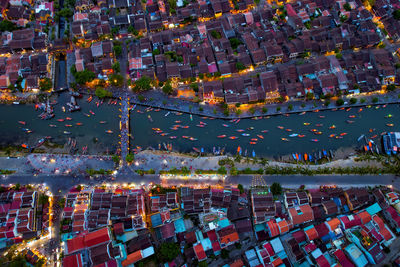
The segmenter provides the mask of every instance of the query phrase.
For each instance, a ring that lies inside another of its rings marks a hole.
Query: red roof
[[[325,257],[325,256],[322,255],[316,259],[318,266],[323,267],[329,267],[331,266]]]
[[[210,230],[212,231],[208,231],[207,234],[208,238],[212,241],[216,241],[217,239],[216,233],[215,230]]]
[[[89,233],[85,236],[85,240],[84,241],[86,246],[90,248],[91,247],[104,243],[111,240],[110,239],[109,232],[107,227]]]
[[[355,226],[361,225],[361,219],[357,214],[353,214],[355,215],[347,216],[340,217],[340,219],[343,224],[345,229],[347,229],[351,228]]]
[[[80,254],[73,254],[75,255],[70,255],[63,258],[63,266],[74,267],[81,267],[83,266],[82,259],[82,255]]]
[[[346,256],[343,251],[339,249],[340,250],[335,251],[334,254],[338,260],[339,262],[342,266],[343,267],[354,267],[354,264],[350,262],[350,261]]]
[[[275,236],[279,235],[280,231],[279,233],[279,228],[275,221],[276,220],[269,220],[267,224],[270,231],[270,233],[271,237],[275,237]]]
[[[136,262],[142,259],[142,257],[141,250],[139,250],[135,252],[128,255],[126,259],[123,261],[122,262],[122,266],[127,266]]]
[[[375,215],[373,218],[374,221],[378,224],[379,228],[379,233],[383,236],[386,241],[390,240],[392,237],[392,235],[386,227],[383,221],[380,217]]]
[[[220,251],[221,249],[220,245],[218,241],[216,241],[212,243],[212,247],[214,252]]]
[[[193,247],[195,252],[198,259],[198,260],[202,260],[206,258],[206,255],[204,251],[203,247],[200,242],[200,244],[198,244]]]
[[[79,251],[85,248],[84,240],[84,236],[78,236],[72,239],[68,240],[67,241],[67,251],[66,249],[67,254],[71,254],[75,252]]]
[[[306,236],[303,230],[299,229],[301,230],[292,233],[292,235],[295,239],[297,243],[302,243],[300,242],[306,241]]]
[[[371,217],[369,213],[366,211],[362,211],[364,212],[361,212],[358,214],[361,219],[363,225],[364,224],[365,224],[369,222],[370,220],[371,222]]]
[[[318,234],[315,228],[313,227],[305,231],[305,233],[307,236],[310,242],[311,241],[315,239],[318,238]]]
[[[317,248],[315,244],[314,243],[310,243],[308,244],[304,247],[304,248],[307,253],[309,253],[313,251]]]
[[[262,246],[265,248],[269,255],[271,257],[275,255],[275,253],[270,243],[267,243]]]

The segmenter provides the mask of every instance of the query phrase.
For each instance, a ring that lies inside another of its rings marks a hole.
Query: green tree
[[[161,54],[160,53],[159,49],[154,49],[152,53],[154,56]]]
[[[374,97],[372,100],[373,103],[376,103],[380,100],[376,97]]]
[[[39,87],[41,91],[49,91],[52,87],[52,82],[50,78],[46,77],[42,79],[41,79],[39,83]]]
[[[162,88],[162,91],[166,94],[171,94],[173,91],[173,89],[170,83],[171,82],[167,82]]]
[[[112,68],[115,73],[119,73],[120,71],[120,63],[119,62],[115,62],[112,66]]]
[[[216,39],[220,39],[222,37],[221,33],[215,30],[212,30],[210,33],[212,37]]]
[[[226,175],[227,173],[227,171],[225,167],[224,166],[220,166],[222,167],[218,168],[217,173],[221,175]]]
[[[161,244],[160,248],[157,253],[157,258],[162,262],[170,262],[176,258],[178,256],[179,252],[179,245],[175,243],[167,242],[165,242]]]
[[[288,105],[288,110],[291,111],[293,110],[293,105],[291,104]]]
[[[386,89],[388,91],[394,91],[396,88],[397,87],[393,84],[391,84],[387,86]]]
[[[132,163],[134,160],[134,154],[129,153],[129,154],[126,155],[126,160],[128,163]]]
[[[245,65],[241,62],[236,62],[236,69],[239,71],[246,69]]]
[[[242,194],[244,193],[244,188],[242,184],[238,184],[237,187],[239,190],[241,195]]]
[[[14,23],[8,20],[2,20],[0,23],[0,32],[4,32],[7,31],[11,32],[17,29],[17,25]]]
[[[357,99],[356,98],[351,98],[349,101],[351,105],[352,103],[352,105],[357,103]]]
[[[193,90],[194,92],[198,92],[199,90],[199,88],[198,83],[191,83],[190,86]]]
[[[115,164],[118,164],[120,160],[120,157],[117,155],[113,155],[112,157],[112,161],[113,160]]]
[[[343,6],[343,8],[347,11],[351,11],[351,7],[349,3],[347,1]]]
[[[365,103],[366,99],[365,101],[365,98],[361,98],[360,102],[363,103]]]
[[[235,50],[236,50],[241,43],[242,45],[242,43],[239,39],[235,38],[231,38],[229,39],[232,49]]]
[[[95,91],[95,95],[99,98],[101,99],[104,98],[108,97],[112,97],[112,93],[108,91],[105,89],[101,88],[97,88]]]
[[[282,187],[279,183],[275,182],[271,185],[270,189],[272,194],[275,195],[281,195],[282,193]]]
[[[262,109],[262,113],[264,113],[264,114],[268,112],[268,108],[264,107]]]
[[[87,83],[87,82],[91,82],[96,77],[94,73],[92,71],[85,69],[85,70],[78,72],[72,72],[73,76],[74,76],[75,80],[78,84],[83,85]]]
[[[136,92],[142,92],[147,91],[151,89],[151,85],[152,81],[149,77],[145,76],[142,76],[142,77],[134,82],[133,87],[133,91]]]
[[[58,16],[68,18],[72,17],[74,13],[73,10],[72,10],[69,8],[63,8],[63,9],[58,12],[57,11]]]
[[[119,57],[122,53],[122,49],[121,45],[114,45],[113,50],[116,56]]]
[[[222,259],[228,259],[229,257],[229,251],[226,249],[222,249],[221,251],[221,255]]]
[[[336,105],[338,106],[342,106],[344,104],[344,100],[340,98],[337,100],[336,101]]]
[[[397,10],[393,11],[393,16],[396,20],[400,20],[400,9],[395,9]]]
[[[115,86],[116,87],[122,87],[124,82],[124,79],[122,75],[117,74],[113,74],[109,76],[109,78],[111,85]]]

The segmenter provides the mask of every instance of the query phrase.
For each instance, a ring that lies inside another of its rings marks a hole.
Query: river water
[[[133,148],[137,146],[144,148],[152,147],[158,150],[159,144],[171,144],[175,151],[184,152],[193,152],[193,147],[200,149],[204,148],[204,152],[212,152],[214,147],[225,148],[225,152],[236,154],[238,145],[251,156],[253,149],[257,156],[273,157],[291,154],[295,152],[304,153],[311,153],[322,149],[357,148],[357,138],[365,133],[368,137],[377,136],[373,139],[380,144],[380,133],[387,131],[396,131],[399,125],[400,111],[399,105],[389,105],[385,107],[364,107],[361,112],[357,107],[348,111],[344,110],[317,112],[309,112],[303,115],[293,114],[287,117],[282,115],[256,120],[250,119],[244,119],[237,123],[217,119],[213,120],[193,115],[193,121],[188,114],[176,115],[173,111],[165,118],[166,111],[148,111],[143,107],[137,107],[131,114],[131,130],[134,140],[130,143]],[[119,141],[119,105],[110,105],[106,102],[98,107],[96,106],[97,98],[90,103],[83,99],[77,99],[82,108],[81,111],[71,113],[62,111],[62,107],[70,98],[69,93],[61,93],[54,108],[56,117],[50,120],[42,120],[38,118],[40,111],[36,111],[32,105],[0,105],[0,145],[19,145],[26,143],[31,146],[44,136],[51,136],[54,143],[65,144],[70,136],[77,140],[77,147],[80,148],[87,145],[89,153],[115,152]],[[156,133],[152,128],[159,128],[169,135],[163,136]],[[345,133],[341,139],[328,137],[333,134],[339,135]],[[181,137],[184,136],[199,139],[195,142]],[[306,135],[302,138],[298,137],[288,137],[292,134]],[[172,131],[173,125],[188,126],[188,128],[177,127]],[[257,138],[256,144],[250,144],[251,138]],[[323,134],[317,135],[309,130],[313,129]],[[29,128],[33,133],[26,133],[23,128]],[[73,120],[56,121],[67,117]],[[225,139],[216,138],[220,135],[226,135]],[[201,122],[205,124],[203,128],[197,127]],[[236,136],[236,140],[230,140],[229,136]],[[384,118],[389,114],[393,114],[392,118]],[[17,121],[23,121],[27,124],[23,125]],[[318,142],[312,142],[311,139],[318,139]],[[391,128],[386,124],[395,124]],[[281,138],[285,138],[290,141],[282,141]],[[328,128],[335,124],[335,129]],[[58,126],[50,128],[50,124]],[[250,136],[242,136],[243,132]],[[238,128],[245,131],[237,132]],[[106,133],[109,129],[113,133]],[[100,121],[107,122],[102,125]],[[67,135],[64,131],[72,133]],[[75,125],[82,122],[81,126]],[[169,138],[176,135],[175,139]],[[90,110],[96,114],[90,114]],[[148,118],[149,114],[153,122]],[[72,125],[70,128],[64,125]],[[345,122],[349,120],[354,123]],[[283,129],[277,127],[282,125]]]

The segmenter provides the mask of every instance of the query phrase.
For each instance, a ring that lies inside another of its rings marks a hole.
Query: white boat
[[[167,117],[170,113],[169,111],[163,116]]]
[[[294,134],[290,134],[289,137],[295,137],[299,135],[295,133]]]
[[[16,101],[12,103],[15,105],[17,105],[21,103],[17,101]]]

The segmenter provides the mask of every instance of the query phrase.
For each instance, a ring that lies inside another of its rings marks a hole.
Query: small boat
[[[287,132],[291,132],[293,130],[291,129],[286,129]]]
[[[303,125],[307,126],[311,124],[307,122],[305,122],[304,121]]]
[[[80,122],[79,122],[75,124],[78,126],[82,126],[84,124]]]
[[[150,122],[154,122],[153,121],[150,115],[148,115],[147,118],[148,118]]]
[[[181,123],[181,121],[180,120],[176,120],[175,123]]]
[[[295,137],[299,135],[295,133],[290,135],[288,136],[290,137]]]
[[[239,123],[241,119],[237,119],[239,120],[236,120],[235,124]]]
[[[56,125],[52,124],[50,124],[49,127],[58,127]]]
[[[259,139],[263,139],[265,138],[261,135],[257,135],[257,137],[261,138]]]
[[[316,127],[322,127],[324,125],[322,124],[316,124]]]
[[[255,145],[258,143],[256,142],[251,141],[252,142],[248,142],[250,143],[248,144]]]
[[[57,119],[58,122],[63,122],[65,120],[63,119]]]
[[[221,135],[217,136],[217,138],[225,138],[227,136],[225,135]]]
[[[314,134],[319,135],[323,134],[322,133],[321,131],[316,131],[318,132],[314,132]]]
[[[310,141],[314,142],[318,142],[320,140],[316,139],[310,139]]]
[[[168,138],[172,139],[176,139],[178,137],[176,136],[171,136]]]
[[[329,138],[333,138],[337,135],[335,134],[331,134],[330,133]]]
[[[267,133],[269,131],[267,130],[262,130],[261,132],[263,133]]]
[[[309,131],[313,132],[317,132],[319,130],[315,129],[312,129]]]
[[[113,131],[111,130],[106,130],[105,132],[109,134],[113,133]]]
[[[355,122],[355,121],[350,120],[346,120],[347,123],[351,124]]]
[[[181,128],[186,129],[190,128],[188,127],[190,126],[181,126]]]
[[[348,108],[347,110],[346,108],[346,112],[350,111],[351,109],[352,108]]]
[[[379,135],[374,134],[376,135],[374,135],[369,138],[373,139],[377,137]]]
[[[26,132],[27,133],[32,133],[33,131],[28,129]]]
[[[100,121],[99,123],[101,124],[105,124],[107,122],[105,121]]]
[[[343,136],[338,135],[334,137],[337,139],[343,139]]]
[[[66,124],[65,127],[72,127],[72,125],[70,124]]]
[[[299,114],[299,115],[303,115],[307,112],[304,111],[300,113]]]
[[[204,124],[198,124],[195,126],[202,128],[206,127],[205,126]]]
[[[284,141],[288,142],[290,140],[286,138],[281,138],[282,141]]]
[[[362,112],[363,110],[363,108],[359,108],[358,112]]]
[[[234,136],[230,136],[229,138],[230,140],[234,140],[238,138],[239,137]]]
[[[347,117],[352,118],[356,118],[356,116],[354,115],[350,115]]]
[[[298,135],[298,137],[303,138],[306,136],[304,135]]]
[[[26,125],[26,122],[24,121],[18,121],[19,124]]]
[[[226,124],[222,124],[223,127],[228,127],[230,126]]]
[[[284,129],[284,127],[282,126],[277,126],[278,129]]]
[[[238,132],[244,132],[246,130],[240,129],[235,130]]]
[[[335,129],[337,127],[334,125],[332,125],[328,128],[331,129]]]
[[[191,113],[190,116],[190,120],[193,121],[193,117]]]
[[[259,140],[256,138],[253,138],[250,140],[255,142]]]
[[[21,146],[24,148],[28,149],[30,147],[26,144],[24,142]]]
[[[189,139],[189,136],[182,136],[182,138],[187,139]]]
[[[83,113],[85,116],[90,117],[90,114],[84,113]]]
[[[89,111],[92,115],[96,115],[95,114],[93,111],[89,110]]]
[[[325,116],[323,115],[319,115],[319,118],[325,118]]]
[[[192,148],[195,152],[200,153],[200,150],[198,148],[194,147]]]
[[[199,139],[192,137],[190,137],[189,140],[193,141],[197,141]]]
[[[170,113],[169,111],[163,116],[167,117]]]
[[[395,125],[391,123],[389,123],[385,125],[388,125],[386,126],[392,127]]]
[[[66,117],[65,120],[72,120],[72,118],[68,117]]]
[[[340,136],[344,136],[348,134],[345,132],[343,133],[341,133]]]
[[[152,128],[153,131],[160,131],[162,129],[158,128]]]
[[[255,128],[253,127],[248,127],[247,130],[253,130]]]
[[[392,114],[389,114],[384,117],[386,118],[391,118],[392,116]]]
[[[13,104],[15,105],[19,105],[21,103],[17,101],[14,101]]]
[[[250,134],[246,133],[242,133],[242,136],[250,136]]]
[[[67,131],[62,132],[67,135],[71,134],[71,132]]]

